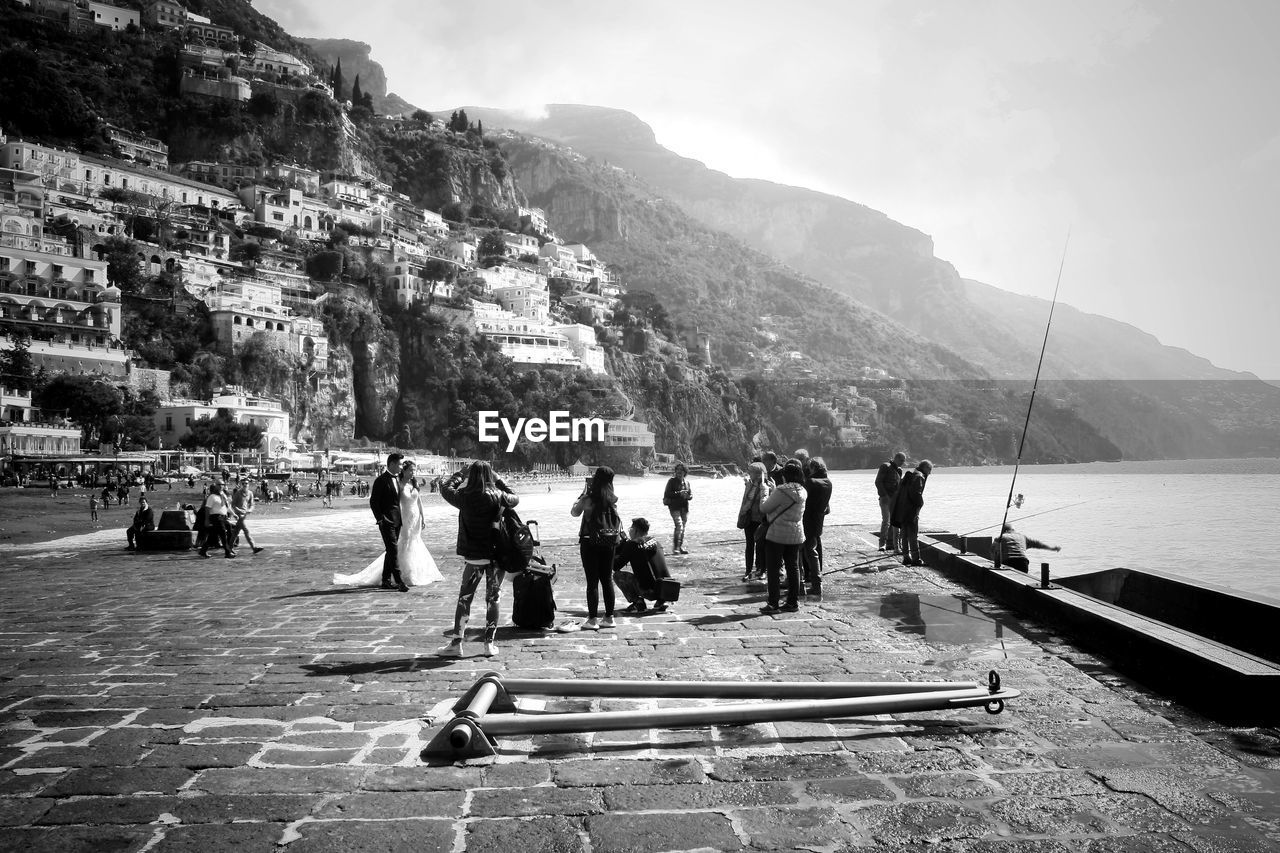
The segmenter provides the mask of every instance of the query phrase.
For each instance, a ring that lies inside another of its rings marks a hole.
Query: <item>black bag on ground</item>
[[[512,623],[518,627],[531,630],[550,628],[554,623],[557,610],[554,594],[554,584],[557,572],[555,564],[548,566],[535,564],[528,566],[527,570],[515,575],[512,581],[513,596],[512,615]]]

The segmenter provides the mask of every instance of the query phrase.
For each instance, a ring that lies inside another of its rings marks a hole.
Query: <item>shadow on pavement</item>
[[[323,677],[419,671],[437,669],[450,666],[458,661],[458,658],[444,658],[428,656],[422,657],[414,657],[385,660],[326,664],[322,663],[301,665],[301,668],[313,676]]]
[[[363,587],[348,587],[308,591],[273,597],[271,600],[282,600],[294,598],[336,595],[365,594],[384,591],[380,586],[365,586]]]

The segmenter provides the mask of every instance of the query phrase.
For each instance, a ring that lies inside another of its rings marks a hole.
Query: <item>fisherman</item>
[[[1060,546],[1047,544],[1035,539],[1030,538],[1020,532],[1016,531],[1011,524],[1005,523],[1002,528],[1002,533],[998,540],[998,546],[1000,550],[1000,563],[1014,569],[1024,572],[1029,572],[1029,560],[1027,556],[1027,548],[1033,548],[1057,552],[1061,550]]]

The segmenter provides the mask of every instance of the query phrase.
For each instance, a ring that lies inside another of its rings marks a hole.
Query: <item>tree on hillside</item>
[[[60,412],[81,426],[86,443],[96,443],[108,421],[123,413],[123,397],[119,390],[101,378],[90,376],[65,374],[52,378],[39,392],[35,400],[37,406],[50,412]]]
[[[214,465],[217,466],[219,454],[249,450],[260,446],[263,435],[262,427],[252,424],[244,424],[236,422],[227,409],[220,408],[213,417],[203,416],[191,423],[190,431],[179,440],[178,445],[184,449],[193,450],[203,449],[214,455]]]
[[[426,124],[430,124],[433,120],[433,116],[429,111],[418,109],[413,112],[411,118],[414,120]]]
[[[506,255],[507,249],[505,240],[501,232],[496,230],[488,232],[482,236],[478,246],[478,252],[481,257],[502,257]]]
[[[341,62],[341,58],[339,56],[330,81],[335,99],[339,101],[343,100],[342,90],[345,88],[345,82],[343,78]]]
[[[357,74],[353,83],[351,99],[354,106],[359,106],[363,104],[363,94],[360,83],[360,75]]]
[[[138,252],[138,244],[125,236],[115,235],[104,241],[105,252],[101,256],[108,262],[107,275],[109,283],[119,288],[126,293],[134,293],[140,291],[145,278]]]
[[[23,392],[31,392],[37,384],[37,371],[29,351],[30,337],[26,335],[11,337],[11,348],[0,352],[0,386]]]

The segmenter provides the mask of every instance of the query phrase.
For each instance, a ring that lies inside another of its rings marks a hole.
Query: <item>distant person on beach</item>
[[[668,508],[673,524],[673,554],[687,554],[688,552],[684,547],[684,535],[688,516],[689,504],[692,494],[687,478],[687,467],[682,463],[677,463],[674,468],[673,475],[668,481],[664,491],[663,504]]]
[[[897,493],[903,477],[902,468],[906,461],[905,453],[897,452],[891,460],[881,464],[875,482],[881,513],[880,546],[878,551],[898,552],[898,533],[892,521],[892,516]]]
[[[145,497],[138,500],[138,508],[134,515],[131,526],[126,530],[127,544],[127,551],[133,551],[137,549],[137,538],[139,533],[155,529],[155,521],[154,514]]]
[[[670,576],[661,544],[649,534],[650,523],[642,517],[632,519],[627,538],[616,551],[614,562],[613,581],[630,605],[621,612],[633,615],[642,615],[649,611],[645,600],[655,600],[653,612],[665,612],[668,608],[663,596],[661,580]]]
[[[824,461],[821,457],[815,457],[808,462],[808,475],[802,483],[807,496],[802,519],[804,538],[801,554],[805,587],[810,596],[820,596],[823,561],[821,542],[826,515],[829,511],[833,487]]]
[[[202,533],[198,537],[197,545],[198,553],[201,558],[209,558],[208,547],[222,545],[225,558],[235,558],[228,520],[230,510],[228,501],[221,484],[213,482],[208,489],[208,494],[205,498],[202,507],[204,514],[204,524]]]
[[[614,611],[615,605],[614,585],[612,577],[615,551],[623,536],[614,487],[614,472],[611,468],[602,466],[587,481],[583,491],[574,503],[570,511],[572,517],[582,517],[579,532],[580,553],[586,578],[586,594],[589,618],[582,624],[567,623],[557,628],[562,632],[580,629],[596,630],[615,627]],[[604,616],[599,615],[600,599],[603,592]]]
[[[254,542],[247,526],[248,518],[254,509],[255,499],[246,479],[238,479],[231,497],[231,508],[235,516],[231,533],[234,545],[238,545],[240,535],[243,535],[253,554],[260,553],[263,549]]]
[[[997,539],[1000,552],[1000,563],[1022,572],[1029,572],[1030,563],[1027,554],[1027,549],[1032,548],[1057,552],[1061,550],[1060,546],[1050,545],[1029,537],[1014,529],[1012,525],[1007,523],[1003,525],[1001,536]]]
[[[918,535],[919,525],[919,515],[924,504],[923,495],[926,483],[933,467],[930,461],[922,460],[913,471],[908,471],[904,475],[896,496],[892,518],[900,532],[903,565],[916,566],[924,565],[919,553]]]
[[[799,558],[804,536],[802,521],[807,497],[803,487],[803,471],[797,462],[791,461],[782,469],[782,482],[764,502],[761,508],[768,526],[765,535],[765,545],[767,592],[767,605],[760,610],[766,614],[797,611],[800,591]],[[787,590],[785,603],[780,603],[780,573],[785,563]]]
[[[95,523],[99,521],[99,516],[98,507],[99,505],[97,493],[92,493],[90,496],[90,500],[89,504],[91,517],[91,522]]]
[[[748,464],[748,473],[740,506],[737,526],[745,532],[745,570],[742,582],[758,581],[764,577],[765,569],[764,542],[756,540],[756,533],[764,517],[761,507],[772,489],[771,481],[766,477],[764,464],[757,460]]]
[[[482,655],[494,658],[498,653],[495,643],[499,617],[500,593],[505,571],[495,558],[495,521],[505,508],[517,506],[519,499],[501,479],[497,478],[488,462],[475,460],[465,472],[459,472],[441,485],[442,498],[459,510],[456,553],[465,560],[452,629],[445,634],[449,642],[436,652],[442,657],[463,657],[462,645],[474,595],[483,576],[486,586],[486,623],[484,631]]]

